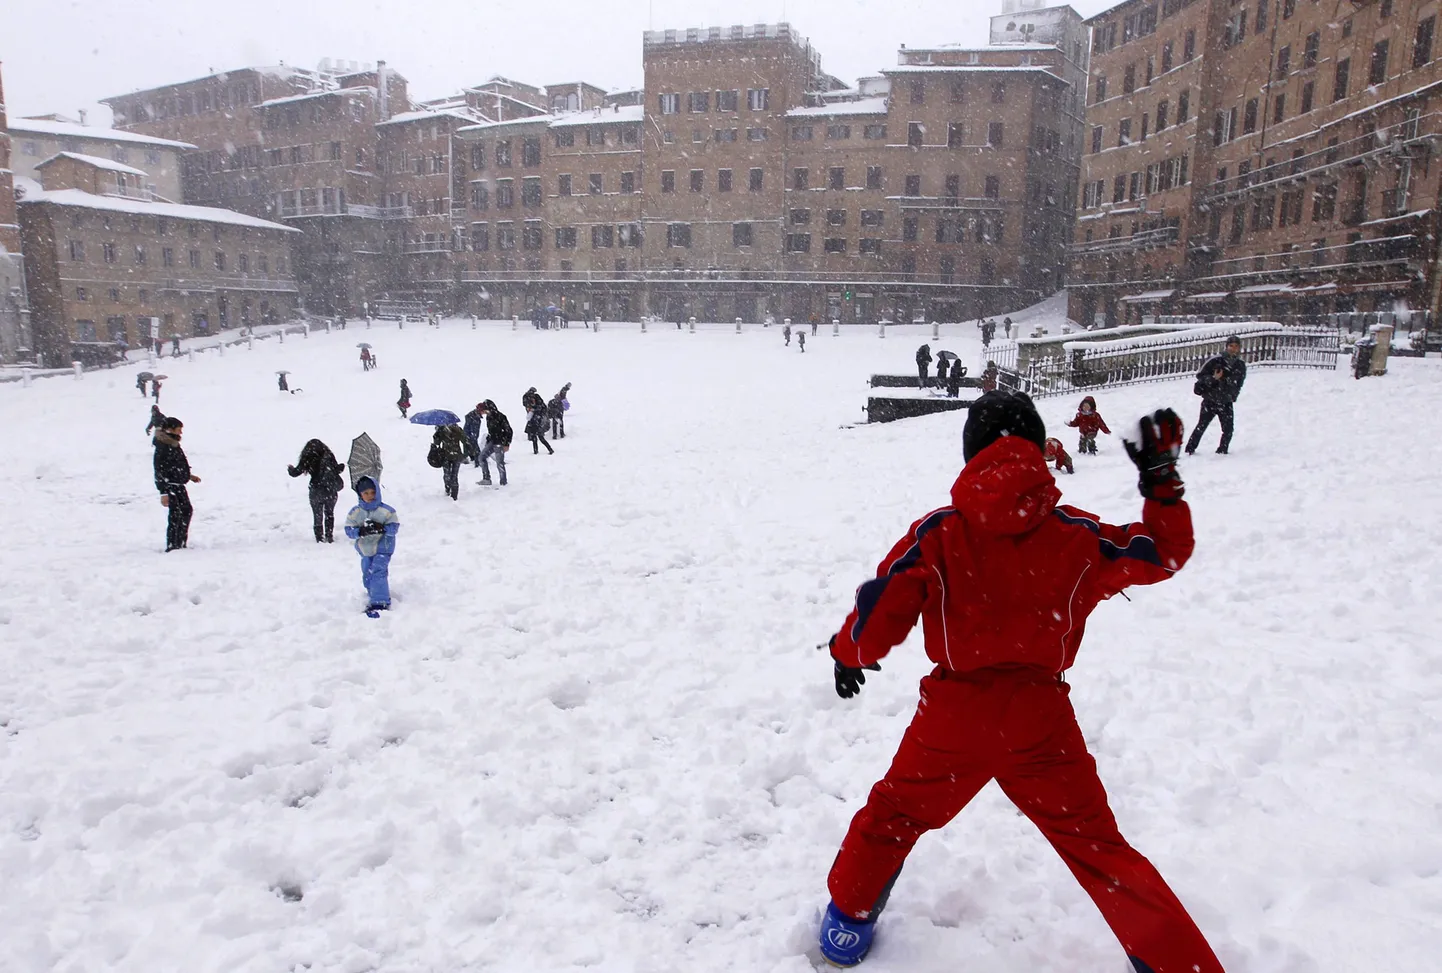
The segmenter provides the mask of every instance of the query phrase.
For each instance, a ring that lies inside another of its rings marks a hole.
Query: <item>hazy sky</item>
[[[282,62],[312,69],[322,57],[361,61],[384,59],[408,79],[413,99],[439,97],[498,73],[539,85],[586,79],[605,88],[638,86],[641,81],[641,34],[643,30],[788,21],[822,53],[824,69],[848,82],[893,64],[899,44],[985,43],[988,17],[1000,12],[1001,0],[693,0],[392,0],[242,0],[238,3],[179,0],[42,0],[11,5],[0,25],[0,56],[10,114],[19,115],[92,109],[91,124],[109,124],[109,113],[95,103],[99,98],[202,76],[213,70]],[[1104,0],[1083,0],[1072,5],[1086,17],[1111,5]]]

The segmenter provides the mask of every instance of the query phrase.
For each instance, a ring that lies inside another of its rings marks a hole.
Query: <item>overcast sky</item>
[[[848,82],[894,64],[898,45],[985,44],[989,15],[1000,12],[1001,0],[656,0],[398,0],[240,0],[239,4],[204,0],[37,0],[10,5],[5,15],[0,47],[9,112],[15,116],[91,109],[91,124],[109,124],[109,112],[94,103],[99,99],[236,67],[281,63],[311,68],[323,57],[372,62],[383,58],[409,80],[412,99],[440,97],[499,73],[540,86],[583,79],[609,89],[640,85],[642,30],[788,21],[821,52],[824,69]],[[1112,5],[1104,0],[1083,0],[1072,5],[1085,17]]]

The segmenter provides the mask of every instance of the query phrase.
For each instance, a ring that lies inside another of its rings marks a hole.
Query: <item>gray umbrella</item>
[[[372,347],[372,345],[368,343],[363,342],[357,344],[356,347],[363,349],[368,349]]]
[[[137,374],[137,379],[149,381],[155,377],[153,373],[148,371],[143,371]]]
[[[352,445],[348,460],[347,466],[352,489],[360,477],[367,476],[379,481],[383,467],[379,448],[365,432],[352,441]]]
[[[278,375],[287,375],[291,373],[287,370],[279,370],[275,373]]]

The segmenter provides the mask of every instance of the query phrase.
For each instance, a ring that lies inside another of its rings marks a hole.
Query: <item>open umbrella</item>
[[[460,417],[448,410],[440,409],[433,409],[421,412],[409,417],[411,423],[424,425],[441,426],[460,423]]]
[[[161,374],[157,374],[152,376],[152,380],[168,380],[168,375]]]
[[[370,477],[378,482],[383,468],[379,448],[365,432],[353,440],[347,464],[352,489],[360,477],[365,476]]]
[[[291,373],[287,370],[277,370],[276,375],[287,375]]]
[[[364,349],[369,349],[373,346],[370,343],[362,342],[356,345],[357,348]]]
[[[948,350],[942,350],[937,352],[937,359],[940,361],[956,360],[960,357],[955,353]]]
[[[154,374],[148,371],[143,371],[137,374],[137,379],[148,381],[154,378]]]

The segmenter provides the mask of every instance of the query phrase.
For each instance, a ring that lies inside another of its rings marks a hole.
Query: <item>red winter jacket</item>
[[[861,667],[878,661],[905,639],[921,615],[926,653],[936,664],[957,672],[1010,665],[1060,673],[1072,665],[1090,612],[1102,601],[1133,585],[1164,581],[1187,562],[1194,548],[1190,510],[1183,500],[1171,506],[1145,500],[1142,522],[1123,526],[1103,524],[1093,515],[1058,503],[1060,493],[1034,442],[1006,435],[968,462],[952,489],[952,506],[936,510],[917,521],[881,564],[876,578],[858,587],[855,606],[834,641],[832,655],[845,666]]]
[[[1092,438],[1100,431],[1109,435],[1112,433],[1096,410],[1096,404],[1093,397],[1087,396],[1082,400],[1081,407],[1091,404],[1092,410],[1090,414],[1083,412],[1080,406],[1074,419],[1066,424],[1070,427],[1078,428],[1081,434]]]

